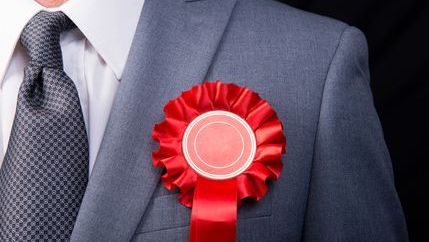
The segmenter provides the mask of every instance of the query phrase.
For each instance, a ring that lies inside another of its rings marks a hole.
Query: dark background
[[[382,123],[386,141],[391,155],[395,174],[396,187],[400,197],[407,221],[410,241],[429,241],[429,236],[424,236],[428,232],[428,208],[429,176],[426,152],[429,152],[429,85],[428,81],[429,71],[429,1],[423,0],[392,0],[388,1],[366,0],[281,0],[284,2],[301,9],[328,16],[341,20],[362,30],[366,35],[369,47],[369,58],[371,73],[371,83],[375,104]]]

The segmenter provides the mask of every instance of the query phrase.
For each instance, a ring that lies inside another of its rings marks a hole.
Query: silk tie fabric
[[[88,141],[82,112],[77,91],[72,80],[63,71],[62,55],[60,45],[60,33],[75,27],[72,22],[63,12],[49,12],[41,11],[28,22],[21,35],[20,41],[29,56],[29,64],[24,70],[24,79],[19,90],[16,114],[3,164],[0,170],[0,241],[69,241],[76,217],[86,188],[88,177]]]

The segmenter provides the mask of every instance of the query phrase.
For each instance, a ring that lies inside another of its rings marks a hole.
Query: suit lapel
[[[151,153],[155,146],[151,138],[152,126],[163,118],[162,108],[165,103],[193,85],[203,81],[205,77],[234,7],[235,0],[211,0],[191,2],[176,0],[146,0],[121,83],[119,87],[102,143],[72,235],[71,241],[126,241],[130,240],[152,196],[154,190],[159,181],[160,171],[152,167]]]

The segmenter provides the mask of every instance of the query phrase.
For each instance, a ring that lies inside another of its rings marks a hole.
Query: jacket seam
[[[320,101],[319,109],[318,118],[316,122],[316,130],[313,141],[313,145],[312,158],[310,170],[310,174],[307,192],[306,208],[305,208],[303,225],[302,230],[302,241],[305,241],[305,228],[307,216],[307,214],[309,206],[309,199],[311,191],[311,186],[313,174],[315,154],[317,139],[319,132],[319,126],[321,114],[322,107],[325,94],[326,83],[330,72],[331,72],[332,64],[334,61],[337,55],[339,49],[343,41],[344,34],[347,30],[351,28],[351,26],[347,25],[346,25],[342,31],[338,38],[338,41],[330,61],[328,68],[327,68],[324,80],[321,98]]]

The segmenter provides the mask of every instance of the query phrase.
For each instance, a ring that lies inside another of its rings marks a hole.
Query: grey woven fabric
[[[30,57],[29,65],[24,69],[24,79],[19,92],[16,114],[6,154],[0,172],[0,241],[68,241],[86,188],[88,176],[88,144],[84,121],[77,91],[72,81],[63,71],[61,48],[59,42],[60,33],[75,26],[63,12],[43,12],[39,13],[30,20],[21,35],[21,42]]]

